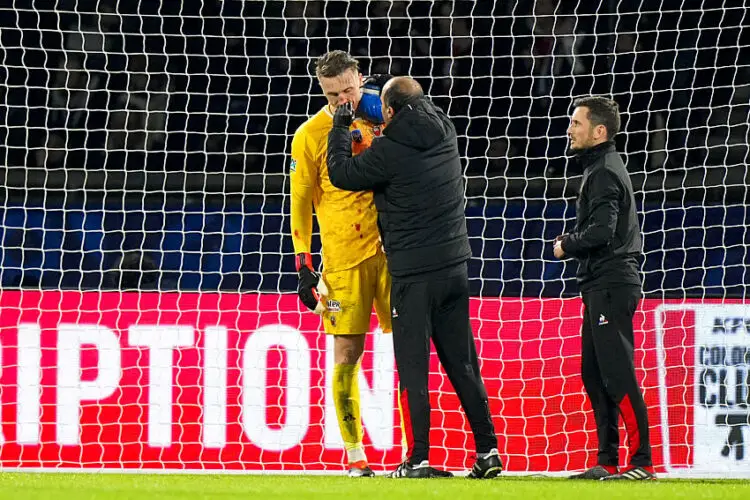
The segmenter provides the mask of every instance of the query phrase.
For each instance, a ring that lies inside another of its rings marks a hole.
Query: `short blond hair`
[[[359,64],[358,60],[352,57],[348,52],[341,50],[333,50],[319,57],[316,62],[316,76],[319,78],[323,77],[330,78],[338,76],[351,69],[359,73]]]

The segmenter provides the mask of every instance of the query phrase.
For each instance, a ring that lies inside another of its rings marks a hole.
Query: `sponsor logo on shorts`
[[[606,317],[602,314],[600,314],[599,319],[598,325],[600,326],[607,325],[608,323],[608,321]]]
[[[398,317],[398,313],[396,308],[394,306],[392,309],[392,318],[396,318]]]
[[[341,310],[341,305],[339,301],[333,300],[328,300],[326,304],[327,308],[329,312],[340,312]]]

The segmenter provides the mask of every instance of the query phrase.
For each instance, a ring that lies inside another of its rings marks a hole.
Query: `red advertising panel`
[[[42,292],[25,291],[0,293],[0,466],[28,468],[88,468],[280,471],[343,471],[345,458],[331,396],[331,342],[320,331],[319,317],[300,309],[296,295]],[[596,445],[593,419],[580,378],[580,330],[582,306],[579,299],[473,299],[471,313],[484,378],[504,461],[509,471],[564,471],[581,469],[593,463]],[[723,417],[700,413],[699,385],[705,401],[721,397],[721,376],[733,379],[746,390],[742,369],[727,375],[715,368],[704,385],[696,381],[703,362],[721,366],[720,353],[702,345],[703,361],[696,355],[696,316],[711,303],[644,300],[635,318],[636,365],[649,410],[655,459],[659,471],[689,468],[704,459],[696,449],[696,416],[715,420],[714,442]],[[401,438],[395,391],[397,380],[390,336],[373,329],[362,364],[361,391],[366,450],[373,468],[386,471],[402,461]],[[474,451],[471,434],[451,386],[433,354],[430,381],[432,412],[431,463],[454,470],[470,468]],[[742,304],[728,316],[729,330],[748,308]],[[719,456],[736,460],[736,449]]]

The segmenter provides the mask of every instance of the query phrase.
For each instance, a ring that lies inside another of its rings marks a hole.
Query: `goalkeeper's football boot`
[[[398,466],[396,470],[390,473],[388,477],[395,478],[443,478],[454,477],[451,472],[441,470],[430,466],[427,460],[422,461],[420,464],[413,465],[407,460]]]
[[[490,452],[480,457],[478,457],[467,477],[474,479],[488,479],[497,477],[503,471],[503,465],[498,453],[498,449],[492,449]]]
[[[569,476],[569,479],[597,480],[600,480],[612,476],[617,475],[611,472],[601,465],[597,465],[588,469],[581,473],[576,474]]]
[[[376,475],[365,461],[357,461],[349,464],[348,477],[373,477]]]
[[[630,468],[627,470],[618,474],[611,475],[601,478],[603,480],[634,480],[638,481],[643,480],[655,480],[656,478],[652,467],[635,466]]]

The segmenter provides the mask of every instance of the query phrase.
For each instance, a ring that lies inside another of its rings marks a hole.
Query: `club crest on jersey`
[[[296,160],[292,158],[290,164],[290,170],[291,172],[295,172],[296,170],[296,164],[297,164]]]
[[[328,300],[326,304],[327,308],[329,312],[340,312],[341,310],[341,306],[339,301],[333,300]]]
[[[361,143],[363,139],[362,133],[360,129],[354,129],[351,131],[351,135],[353,142],[357,143]]]

